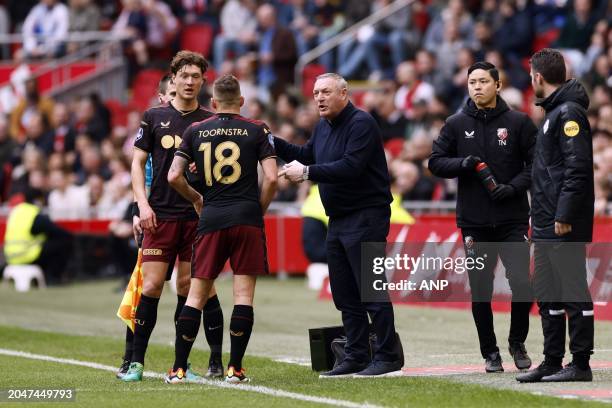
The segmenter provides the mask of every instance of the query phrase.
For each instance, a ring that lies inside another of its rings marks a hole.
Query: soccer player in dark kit
[[[192,124],[211,117],[212,113],[199,106],[197,96],[204,82],[204,77],[208,64],[201,54],[188,51],[179,51],[171,62],[172,80],[176,87],[176,97],[169,103],[147,110],[144,114],[139,133],[135,141],[134,158],[132,164],[132,184],[140,215],[141,226],[144,231],[143,250],[143,291],[136,313],[133,352],[129,369],[121,380],[129,382],[141,380],[144,367],[144,358],[150,337],[156,322],[158,305],[169,264],[177,256],[179,260],[177,284],[178,301],[175,316],[176,321],[186,299],[190,283],[192,245],[197,225],[198,216],[190,202],[186,201],[168,185],[167,176],[174,154],[181,142],[181,134]],[[223,318],[216,292],[212,290],[204,311],[206,337],[211,347],[211,358],[207,375],[222,376],[221,350],[223,326]],[[150,153],[152,157],[153,177],[148,199],[145,188],[145,164]],[[185,375],[196,375],[188,371]]]
[[[268,271],[263,217],[276,191],[277,179],[277,169],[272,137],[268,128],[263,122],[246,119],[239,115],[240,109],[244,102],[237,79],[229,74],[216,79],[213,88],[212,106],[217,113],[211,118],[187,128],[168,174],[168,182],[201,213],[192,258],[192,280],[187,301],[179,317],[175,347],[175,363],[164,380],[168,383],[182,383],[190,380],[185,374],[189,354],[197,336],[202,309],[217,277],[228,259],[234,273],[233,289],[234,293],[234,307],[230,324],[231,351],[226,381],[234,383],[248,382],[242,362],[252,330],[254,320],[253,299],[257,275],[266,275]],[[195,161],[203,188],[203,196],[187,183],[183,173],[191,161]],[[263,167],[263,183],[260,190],[258,186],[258,162]]]

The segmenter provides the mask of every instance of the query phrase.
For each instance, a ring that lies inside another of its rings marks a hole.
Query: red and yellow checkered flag
[[[142,249],[139,249],[137,261],[125,292],[121,303],[117,312],[117,316],[126,323],[131,330],[134,331],[134,320],[136,311],[141,295],[143,287],[142,260]]]

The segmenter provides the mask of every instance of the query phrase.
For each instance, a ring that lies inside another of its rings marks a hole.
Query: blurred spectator
[[[169,5],[162,1],[158,0],[143,0],[143,9],[147,18],[147,24],[146,43],[149,49],[149,53],[155,56],[159,54],[161,58],[167,58],[166,52],[172,44],[177,36],[180,25],[178,20],[174,15]]]
[[[76,115],[76,122],[75,126],[77,133],[89,135],[94,141],[99,143],[104,139],[109,136],[110,130],[110,122],[108,110],[104,107],[96,96],[81,97]]]
[[[286,92],[280,94],[277,99],[276,104],[276,115],[278,119],[282,121],[286,121],[290,122],[294,120],[299,106],[300,102],[299,98],[291,93]]]
[[[531,22],[531,18],[526,9],[519,9],[516,0],[502,0],[499,6],[499,11],[502,17],[501,25],[497,29],[494,35],[494,41],[496,49],[509,61],[515,62],[519,61],[521,57],[530,55],[533,38],[533,27]]]
[[[405,160],[395,160],[391,166],[391,172],[395,182],[395,191],[402,196],[402,200],[431,200],[434,186],[432,182],[425,178],[421,177],[421,173],[418,166],[413,162]]]
[[[469,46],[468,42],[463,39],[460,35],[458,23],[454,20],[449,20],[444,27],[443,40],[436,49],[436,54],[438,63],[438,67],[446,79],[451,79],[454,73],[460,51]]]
[[[66,161],[70,164],[74,163],[74,153],[76,136],[76,132],[70,121],[70,114],[67,105],[60,103],[56,103],[53,110],[51,121],[53,137],[53,151],[56,152],[66,154]]]
[[[266,113],[266,106],[261,100],[257,99],[252,99],[247,102],[247,113],[246,117],[257,120],[262,120],[262,119]]]
[[[374,26],[365,26],[361,28],[357,35],[354,48],[346,44],[339,49],[339,74],[352,79],[362,64],[366,63],[370,73],[369,79],[376,81],[383,77],[384,66],[381,58],[380,51],[388,47],[391,52],[391,61],[394,67],[404,60],[407,54],[407,45],[410,44],[410,48],[414,47],[418,37],[413,31],[408,31],[410,12],[407,7],[389,16]],[[372,4],[372,14],[390,4],[390,0],[375,0]]]
[[[17,205],[11,211],[8,218],[6,231],[4,237],[4,254],[9,265],[37,264],[41,266],[47,285],[62,283],[65,278],[65,268],[72,255],[73,239],[72,234],[53,223],[48,216],[42,214],[41,209],[44,199],[44,195],[42,191],[35,189],[28,189],[25,194],[25,202]]]
[[[99,204],[104,194],[104,179],[95,173],[90,175],[87,179],[86,187],[88,192],[89,204],[90,208],[92,206],[95,214],[95,209]]]
[[[138,68],[143,66],[148,62],[149,58],[146,42],[148,27],[148,20],[142,5],[142,0],[121,0],[123,8],[119,16],[111,29],[112,34],[122,39],[123,48],[129,62],[130,78],[133,78]]]
[[[49,178],[49,182],[51,189],[48,199],[49,215],[52,220],[66,219],[85,219],[89,217],[89,200],[87,187],[75,185],[72,181],[72,174],[64,169],[57,169],[50,172]]]
[[[431,101],[434,95],[434,90],[431,84],[421,81],[418,76],[414,62],[410,61],[404,61],[396,68],[396,79],[400,86],[395,95],[395,104],[398,110],[402,111],[408,119],[411,119],[413,112],[413,104],[417,101],[422,101],[427,102]]]
[[[213,29],[218,30],[219,28],[219,16],[225,0],[176,0],[173,2],[175,14],[179,17],[187,24],[191,24],[197,22],[204,22],[212,25]]]
[[[382,81],[379,88],[376,91],[374,108],[370,112],[377,122],[381,130],[384,143],[394,138],[405,139],[408,122],[402,111],[397,108],[394,99],[395,89],[395,85],[393,81]]]
[[[0,5],[0,35],[9,34],[11,26],[10,22],[10,18],[8,13],[4,5]],[[10,52],[10,48],[7,43],[0,45],[0,59],[8,59],[11,57]]]
[[[11,121],[10,130],[11,134],[18,142],[23,143],[25,136],[25,130],[32,115],[36,113],[42,114],[47,124],[51,119],[54,103],[51,99],[40,95],[38,88],[38,83],[36,78],[30,78],[25,81],[25,95],[19,101],[13,110],[10,117]]]
[[[35,172],[44,170],[44,154],[34,146],[31,145],[24,148],[21,154],[21,163],[15,167],[12,173],[12,178],[9,193],[9,197],[11,197],[25,193],[30,186],[30,175]]]
[[[221,11],[220,23],[222,31],[214,38],[214,66],[215,70],[220,71],[223,63],[226,59],[228,53],[232,53],[235,59],[244,55],[257,40],[256,32],[257,26],[257,21],[255,15],[257,4],[255,0],[228,0],[224,5]]]
[[[416,54],[416,68],[417,74],[422,81],[432,85],[436,94],[441,94],[446,95],[448,92],[448,88],[450,85],[450,81],[444,77],[442,73],[437,68],[437,64],[436,55],[432,52],[425,49],[421,49]]]
[[[269,4],[264,4],[257,9],[257,18],[259,25],[260,32],[259,47],[259,69],[258,78],[260,85],[264,86],[270,90],[274,96],[278,95],[288,84],[292,84],[294,80],[294,68],[297,61],[297,50],[294,38],[292,32],[285,28],[278,26],[277,22],[275,9]]]
[[[446,37],[445,33],[447,25],[452,22],[456,32],[456,37],[464,40],[468,43],[473,43],[474,27],[473,17],[466,11],[462,0],[450,0],[447,5],[433,20],[428,26],[423,45],[425,49],[433,52],[437,52],[440,45]],[[440,68],[444,65],[439,64]]]
[[[92,175],[96,175],[105,179],[110,179],[110,172],[103,162],[100,149],[96,146],[88,146],[83,151],[80,157],[80,168],[77,172],[77,184],[81,185]]]
[[[266,89],[258,86],[256,82],[256,67],[255,69],[256,61],[252,54],[243,56],[237,59],[235,66],[235,74],[240,82],[241,94],[247,102],[248,101],[258,98],[268,101],[269,99],[269,94]],[[241,114],[248,117],[248,103],[245,103],[241,108]]]
[[[10,137],[9,130],[9,124],[6,115],[0,113],[0,171],[2,171],[2,167],[6,164],[14,163],[16,159],[15,154],[16,156],[17,143]]]
[[[309,0],[290,0],[290,20],[288,26],[294,34],[298,51],[300,56],[318,44],[317,43],[319,32],[319,28],[315,25],[314,21],[315,4]],[[356,3],[365,5],[366,16],[369,10],[367,3],[360,1],[354,1]],[[348,14],[353,10],[349,10],[349,4],[344,14]]]
[[[27,145],[32,144],[46,156],[48,156],[53,150],[54,137],[53,133],[49,131],[47,123],[43,115],[39,112],[34,112],[30,115],[25,132],[25,144]]]
[[[574,0],[572,9],[568,9],[568,13],[560,34],[554,45],[559,48],[566,49],[571,49],[578,50],[582,52],[586,51],[589,46],[591,39],[598,17],[593,14],[592,9],[592,0]]]
[[[69,27],[69,10],[67,6],[57,0],[41,0],[29,13],[23,25],[23,32],[24,40],[23,45],[24,57],[29,58],[56,58],[62,55],[65,51],[65,42],[67,38]]]
[[[101,14],[97,5],[91,0],[69,0],[69,30],[71,33],[89,31],[96,31],[100,29]],[[83,42],[70,42],[68,45],[68,51],[73,52],[77,50],[82,43]]]

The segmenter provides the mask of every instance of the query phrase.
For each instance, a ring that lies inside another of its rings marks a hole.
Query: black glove
[[[506,184],[498,184],[495,188],[491,193],[491,198],[492,196],[493,201],[497,202],[505,200],[515,195],[515,190],[513,186]]]
[[[477,164],[481,162],[481,158],[477,156],[470,155],[463,159],[461,163],[461,168],[465,170],[474,170]]]

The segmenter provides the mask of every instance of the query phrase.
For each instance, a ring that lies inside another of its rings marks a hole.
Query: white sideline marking
[[[202,384],[220,388],[233,389],[258,393],[271,396],[329,405],[351,408],[365,407],[374,408],[383,408],[383,407],[365,402],[359,403],[348,401],[297,393],[261,386],[256,386],[244,384],[231,384],[221,381],[217,381],[202,379]],[[117,368],[112,366],[92,362],[61,358],[8,349],[0,348],[0,355],[4,355],[31,359],[79,366],[108,371],[115,372]],[[164,374],[146,371],[142,374],[146,377],[164,379]]]

